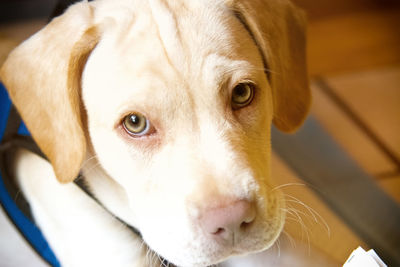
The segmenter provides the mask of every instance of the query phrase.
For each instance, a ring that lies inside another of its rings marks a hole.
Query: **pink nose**
[[[214,209],[210,209],[204,212],[200,219],[200,222],[204,231],[209,234],[218,239],[222,239],[226,241],[232,241],[236,240],[245,233],[255,218],[256,214],[254,205],[250,202],[245,200],[239,200],[220,207]]]

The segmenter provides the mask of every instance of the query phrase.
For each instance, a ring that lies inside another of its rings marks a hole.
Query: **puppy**
[[[189,267],[214,265],[229,257],[262,251],[274,244],[285,222],[284,202],[279,190],[272,190],[270,171],[270,130],[272,122],[283,132],[292,132],[300,126],[309,109],[310,99],[305,61],[304,15],[287,0],[206,0],[198,1],[168,0],[98,0],[91,2],[84,1],[74,5],[13,51],[1,69],[1,78],[34,139],[46,156],[49,162],[26,150],[20,149],[15,158],[14,174],[30,205],[37,222],[63,266],[149,266],[165,260],[175,265]],[[71,183],[79,174],[99,203]],[[140,235],[131,231],[126,225],[136,228]]]

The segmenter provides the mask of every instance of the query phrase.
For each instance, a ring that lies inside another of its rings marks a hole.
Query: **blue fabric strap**
[[[13,223],[26,240],[41,257],[52,266],[58,267],[60,264],[40,230],[34,223],[26,217],[17,205],[12,196],[8,192],[5,182],[4,170],[6,166],[1,166],[5,164],[4,155],[0,149],[0,158],[1,162],[0,168],[0,201],[1,205],[8,216]],[[3,143],[4,133],[5,133],[12,105],[4,86],[0,82],[0,139]],[[28,131],[22,122],[18,129],[18,134],[23,135],[29,135]]]

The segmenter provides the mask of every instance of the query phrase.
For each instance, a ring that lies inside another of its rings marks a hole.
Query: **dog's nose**
[[[213,238],[221,239],[227,241],[234,241],[233,238],[237,241],[237,239],[243,235],[252,223],[256,217],[256,213],[255,208],[253,203],[246,200],[239,200],[217,208],[206,210],[202,215],[200,219],[201,226],[206,233],[211,234]]]

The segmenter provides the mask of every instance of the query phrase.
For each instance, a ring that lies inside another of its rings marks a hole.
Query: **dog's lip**
[[[239,245],[233,245],[228,246],[224,245],[220,252],[220,255],[211,258],[207,260],[199,261],[194,261],[189,265],[185,264],[183,265],[175,264],[173,260],[169,260],[168,257],[164,257],[160,255],[157,251],[152,250],[159,255],[162,260],[164,260],[164,263],[168,263],[171,264],[166,266],[179,267],[183,266],[204,267],[209,267],[214,266],[228,259],[228,258],[238,256],[260,252],[270,248],[274,244],[281,233],[281,229],[275,232],[271,237],[266,244],[261,244],[255,248],[250,250],[243,246]]]

